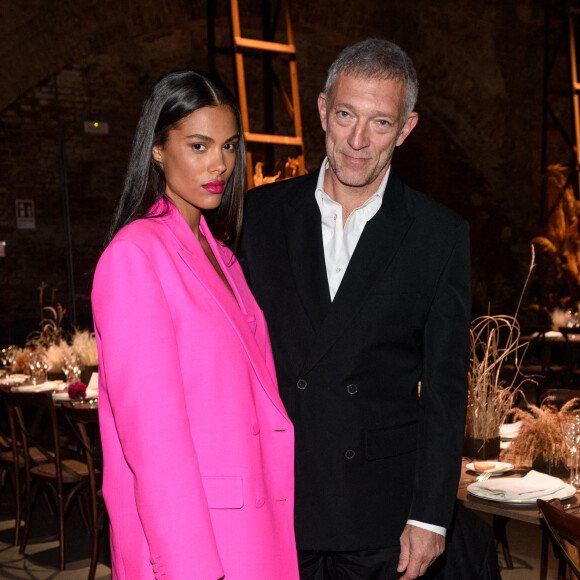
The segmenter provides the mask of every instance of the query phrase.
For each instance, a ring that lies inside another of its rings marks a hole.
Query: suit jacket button
[[[265,503],[265,498],[263,497],[258,497],[255,502],[256,509],[257,508],[261,508]]]
[[[297,387],[302,390],[304,390],[307,386],[307,381],[303,379],[299,379],[297,382]]]
[[[353,450],[350,449],[345,452],[345,457],[350,460],[354,458],[355,456],[356,455],[354,450]]]
[[[354,384],[350,384],[347,386],[347,390],[348,394],[352,394],[350,395],[357,393],[358,389],[356,385]]]
[[[260,427],[258,423],[253,423],[252,428],[252,434],[254,435],[258,435],[260,432]]]

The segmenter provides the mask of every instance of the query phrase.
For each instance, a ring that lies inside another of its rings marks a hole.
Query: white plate
[[[0,380],[0,384],[3,385],[8,386],[20,384],[24,382],[28,379],[28,376],[23,374],[14,374]]]
[[[479,498],[502,503],[513,504],[518,504],[522,505],[527,504],[536,504],[536,499],[541,499],[547,501],[554,499],[566,500],[574,496],[577,490],[572,484],[565,484],[564,488],[554,493],[527,499],[511,499],[493,498],[483,494],[475,487],[475,484],[470,484],[467,488],[468,493]]]
[[[490,477],[500,476],[507,472],[514,470],[514,465],[510,463],[501,462],[495,461],[486,461],[486,463],[493,463],[493,471],[490,471]],[[478,474],[484,473],[492,469],[491,467],[487,470],[481,470],[483,471],[476,470],[473,462],[466,464],[466,469],[475,473]]]

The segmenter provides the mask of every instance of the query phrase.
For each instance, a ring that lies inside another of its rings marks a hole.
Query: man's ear
[[[397,139],[396,146],[400,146],[405,140],[414,128],[418,121],[418,117],[419,117],[417,112],[412,112],[406,120],[400,133]]]
[[[327,124],[326,122],[327,112],[327,100],[325,92],[321,92],[318,97],[318,107],[322,128],[325,132]]]

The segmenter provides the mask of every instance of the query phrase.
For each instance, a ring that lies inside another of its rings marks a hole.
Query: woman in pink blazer
[[[293,525],[293,429],[278,394],[265,318],[248,289],[238,263],[224,242],[237,242],[245,182],[245,153],[239,112],[231,95],[219,85],[192,71],[180,71],[163,76],[148,95],[138,124],[125,183],[106,248],[96,268],[92,298],[99,357],[99,410],[104,458],[104,496],[110,520],[113,579],[216,580],[296,580],[298,576]]]

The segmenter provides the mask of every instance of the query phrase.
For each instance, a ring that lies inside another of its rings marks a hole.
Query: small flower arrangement
[[[546,399],[541,406],[530,405],[526,408],[514,408],[507,414],[516,421],[521,421],[521,426],[517,435],[507,449],[502,452],[501,459],[526,466],[530,466],[538,459],[551,463],[556,467],[561,464],[566,465],[569,457],[569,453],[564,442],[562,430],[562,424],[580,408],[580,398],[575,398],[567,402],[559,410],[555,405],[553,396]]]
[[[86,395],[86,391],[87,387],[84,383],[79,381],[80,382],[75,382],[70,384],[68,388],[68,394],[70,399],[83,399]]]

